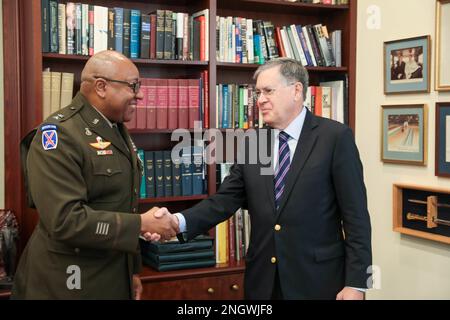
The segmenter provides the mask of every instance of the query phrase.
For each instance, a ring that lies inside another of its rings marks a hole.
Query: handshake
[[[177,217],[169,212],[167,208],[154,207],[141,215],[141,235],[148,241],[169,240],[175,236],[180,232],[179,227],[179,222]]]

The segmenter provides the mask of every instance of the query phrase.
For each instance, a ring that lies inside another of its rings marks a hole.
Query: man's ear
[[[94,89],[99,97],[104,98],[106,97],[106,88],[107,82],[102,79],[96,79],[94,83]]]
[[[294,100],[296,101],[300,101],[302,99],[303,95],[303,87],[302,83],[298,82],[296,83],[295,84],[295,95]]]

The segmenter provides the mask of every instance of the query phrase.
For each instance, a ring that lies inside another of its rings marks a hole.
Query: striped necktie
[[[276,209],[278,210],[280,203],[281,197],[283,193],[285,184],[285,179],[290,167],[290,150],[288,145],[288,141],[290,137],[288,134],[283,131],[279,132],[279,140],[278,163],[278,167],[275,173],[274,181],[275,185],[275,201]]]

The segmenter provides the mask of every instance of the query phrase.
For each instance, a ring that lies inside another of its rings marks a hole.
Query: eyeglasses
[[[134,94],[136,94],[139,92],[141,84],[141,81],[131,82],[129,82],[121,80],[110,79],[105,77],[99,76],[94,76],[95,79],[103,79],[106,81],[110,82],[114,82],[124,84],[131,88],[132,89]]]
[[[260,98],[261,94],[264,94],[265,97],[269,97],[273,95],[277,89],[278,88],[264,88],[260,90],[256,90],[253,94],[254,98],[257,100]],[[290,83],[285,86],[279,88],[287,87],[295,84],[295,82],[291,83]]]

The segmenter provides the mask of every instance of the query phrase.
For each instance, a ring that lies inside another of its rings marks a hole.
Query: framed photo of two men
[[[441,103],[436,103],[436,122],[435,155],[435,176],[450,177],[450,102],[443,102]]]
[[[391,94],[430,92],[430,35],[424,36],[384,42],[384,94]]]
[[[381,119],[381,159],[383,162],[392,163],[409,164],[422,166],[426,165],[427,157],[427,106],[424,104],[414,104],[410,105],[383,105]]]

